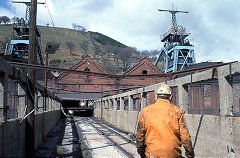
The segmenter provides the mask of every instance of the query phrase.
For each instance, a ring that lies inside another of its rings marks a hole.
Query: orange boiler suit
[[[148,106],[143,109],[140,116],[136,136],[137,146],[137,150],[141,157],[154,158],[181,158],[181,144],[185,149],[185,154],[188,158],[194,157],[194,151],[192,146],[191,137],[188,130],[186,121],[183,110],[176,106],[170,103],[170,101],[165,99],[158,99],[155,103]]]

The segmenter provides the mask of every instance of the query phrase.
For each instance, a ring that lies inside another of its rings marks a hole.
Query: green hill
[[[89,32],[96,41],[103,45],[110,45],[119,47],[126,48],[127,46],[109,37],[97,32],[93,32],[89,31]]]
[[[70,67],[78,62],[82,59],[83,55],[88,54],[93,57],[93,59],[106,68],[109,72],[116,73],[121,72],[126,70],[130,67],[136,64],[144,55],[134,49],[129,47],[107,36],[97,32],[93,32],[89,31],[87,32],[79,31],[72,29],[55,27],[42,26],[38,26],[39,31],[41,35],[41,45],[42,53],[45,54],[45,50],[47,42],[55,43],[60,45],[56,52],[53,54],[49,54],[49,64],[50,66],[66,68]],[[0,25],[0,52],[4,52],[5,46],[7,42],[9,42],[12,37],[14,37],[13,33],[13,29],[12,25]]]
[[[60,44],[60,46],[56,53],[49,56],[50,58],[49,63],[56,66],[56,65],[60,64],[60,67],[69,67],[73,65],[81,60],[83,55],[88,54],[92,56],[94,58],[101,58],[106,55],[105,51],[106,51],[105,45],[109,45],[113,47],[120,47],[125,48],[126,46],[119,42],[99,33],[91,32],[84,32],[71,29],[63,28],[57,28],[42,26],[38,26],[41,36],[42,50],[44,50],[47,42],[55,42],[59,44]],[[99,61],[100,64],[102,64],[102,61]]]

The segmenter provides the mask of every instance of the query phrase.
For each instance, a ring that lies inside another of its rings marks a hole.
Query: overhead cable
[[[59,35],[59,34],[56,28],[52,17],[48,6],[46,0],[45,1],[45,5],[47,9],[52,22],[52,24],[56,32],[56,34],[60,43],[63,45],[63,43],[60,38]]]

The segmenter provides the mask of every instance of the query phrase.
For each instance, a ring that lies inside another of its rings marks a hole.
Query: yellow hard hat
[[[171,91],[170,87],[166,84],[161,84],[157,91],[157,95],[171,95]]]

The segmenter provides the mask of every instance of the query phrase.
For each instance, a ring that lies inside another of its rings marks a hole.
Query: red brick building
[[[105,68],[104,68],[95,62],[93,60],[89,55],[86,55],[81,61],[70,68],[75,70],[88,72],[92,72],[102,74],[106,74],[104,75],[93,75],[95,76],[90,75],[71,73],[64,73],[59,76],[57,84],[62,88],[64,89],[68,89],[80,91],[85,92],[100,92],[103,90],[111,90],[115,85],[114,79],[108,78],[108,74],[110,75]]]
[[[167,80],[167,75],[165,74],[155,66],[145,57],[137,64],[122,74],[120,77],[119,83],[120,87],[139,86],[145,86],[155,84]]]
[[[158,83],[167,80],[167,76],[155,66],[146,58],[144,58],[137,64],[122,74],[116,75],[111,74],[104,68],[95,62],[93,60],[88,54],[81,61],[70,68],[71,69],[79,71],[89,72],[96,73],[93,75],[88,75],[81,73],[65,73],[61,74],[58,78],[57,84],[59,88],[66,90],[72,90],[73,94],[75,90],[78,93],[87,93],[89,92],[94,93],[98,93],[102,91],[110,91],[106,93],[113,94],[117,94],[118,90],[129,89],[129,87],[137,87],[150,85]],[[70,93],[65,91],[61,91],[61,93]]]

